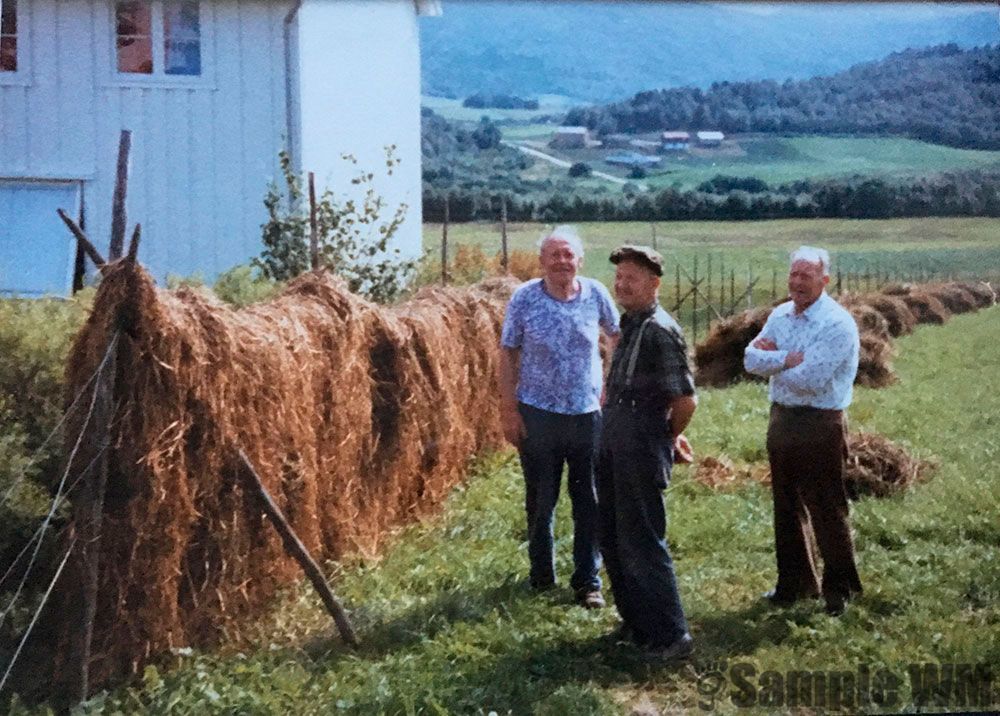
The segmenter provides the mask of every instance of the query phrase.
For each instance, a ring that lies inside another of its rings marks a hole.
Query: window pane
[[[167,42],[165,49],[165,73],[173,75],[200,75],[200,45],[196,42]]]
[[[195,0],[168,0],[164,5],[164,32],[167,40],[198,40],[200,36],[199,3]]]
[[[150,37],[119,37],[117,42],[118,72],[152,74],[152,45]]]
[[[0,0],[0,5],[2,5],[2,12],[0,12],[0,34],[7,35],[17,35],[17,29],[16,15],[17,0]]]
[[[164,39],[165,73],[169,75],[199,75],[201,71],[200,50],[200,36],[199,3],[193,0],[168,0],[164,5]]]
[[[142,2],[135,0],[121,1],[116,4],[116,33],[120,36],[151,36],[151,11],[149,2]]]
[[[9,71],[13,72],[17,70],[17,42],[15,37],[5,37],[0,38],[0,71],[5,72]]]

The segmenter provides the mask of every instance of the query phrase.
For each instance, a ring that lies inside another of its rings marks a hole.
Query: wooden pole
[[[141,224],[137,223],[135,226],[130,242],[126,261],[131,265],[134,266],[137,259],[137,254],[141,237]]]
[[[74,521],[79,539],[78,563],[81,577],[80,626],[70,645],[73,682],[71,696],[77,704],[90,696],[89,669],[99,586],[100,550],[101,531],[108,472],[107,450],[111,444],[115,385],[117,366],[117,345],[108,345],[110,352],[95,387],[94,407],[90,421],[93,433],[80,444],[85,446],[83,457],[76,460],[77,464],[95,465],[84,481],[80,497],[74,501]],[[96,462],[86,458],[98,453]]]
[[[447,285],[448,281],[448,248],[447,244],[448,240],[449,208],[449,197],[445,196],[444,213],[442,227],[441,254],[441,281],[442,285]]]
[[[316,196],[315,191],[315,181],[314,172],[309,171],[308,176],[309,210],[310,232],[310,247],[311,267],[314,272],[319,269],[319,245]]]
[[[752,263],[748,263],[748,287],[752,287],[756,283],[753,278]],[[746,295],[747,301],[747,309],[753,308],[753,303],[752,290],[748,290]]]
[[[654,250],[658,250],[657,243],[657,239],[656,226],[655,222],[651,222],[652,243],[652,247]]]
[[[106,261],[100,254],[84,233],[68,215],[61,209],[57,209],[57,213],[77,240],[78,244],[95,264],[100,269],[106,265]]]
[[[698,293],[696,290],[692,295],[692,324],[693,342],[697,343],[698,327]],[[695,254],[693,266],[692,286],[696,289],[698,285],[698,258]]]
[[[129,163],[131,144],[131,130],[121,130],[116,175],[116,180],[113,197],[111,236],[109,250],[109,260],[119,259],[123,253],[127,217],[126,212],[126,201],[129,173]]]
[[[265,487],[259,475],[243,450],[239,448],[238,455],[244,468],[248,484],[258,497],[264,511],[281,537],[286,550],[300,565],[318,592],[324,604],[331,615],[344,641],[355,648],[359,643],[348,616],[330,589],[319,567],[300,540]]]
[[[675,310],[679,310],[681,305],[681,275],[680,264],[676,262],[675,267],[675,303],[677,307]]]
[[[86,254],[81,244],[77,242],[75,251],[72,287],[72,293],[75,294],[84,288],[84,281],[86,274]],[[81,230],[85,232],[86,228],[85,197],[85,189],[81,181],[80,190],[80,202],[79,213],[77,223]]]
[[[507,232],[508,212],[506,195],[501,195],[501,266],[504,274],[509,274],[509,269],[508,236]]]
[[[728,314],[732,314],[735,309],[736,300],[735,289],[735,269],[730,269],[730,297]]]

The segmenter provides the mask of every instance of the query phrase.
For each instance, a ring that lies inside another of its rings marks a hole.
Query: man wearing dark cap
[[[607,398],[604,408],[604,426],[596,473],[599,508],[601,549],[617,607],[623,621],[621,633],[663,660],[685,658],[694,649],[678,593],[672,560],[665,540],[666,516],[662,492],[668,483],[673,462],[691,460],[691,449],[683,433],[696,408],[697,400],[681,329],[675,320],[658,305],[657,296],[663,270],[662,256],[648,247],[625,245],[611,253],[610,261],[616,265],[615,296],[624,313],[621,319],[621,338],[614,352],[607,384]]]

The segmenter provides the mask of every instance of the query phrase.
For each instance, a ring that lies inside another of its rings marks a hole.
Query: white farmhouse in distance
[[[0,294],[68,293],[73,272],[75,244],[55,213],[58,207],[84,219],[86,232],[103,252],[107,250],[119,131],[133,131],[128,206],[129,226],[141,221],[144,235],[139,258],[160,282],[169,273],[184,275],[200,272],[207,279],[260,253],[260,226],[267,217],[262,202],[269,183],[281,179],[278,152],[288,148],[298,171],[315,171],[318,191],[350,192],[350,179],[361,167],[376,174],[376,187],[391,207],[405,202],[409,208],[395,245],[408,255],[419,255],[421,226],[419,14],[439,14],[438,0],[0,0]],[[384,145],[393,144],[401,163],[390,178],[385,175]],[[358,168],[343,161],[342,152],[357,156]]]
[[[700,146],[707,147],[716,147],[721,145],[725,137],[724,133],[720,131],[698,131],[696,135]]]

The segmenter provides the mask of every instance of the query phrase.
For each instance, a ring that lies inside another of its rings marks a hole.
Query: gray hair
[[[829,276],[830,272],[830,258],[828,253],[825,249],[802,245],[790,254],[790,265],[800,261],[816,264],[820,264],[823,276]]]
[[[537,244],[540,254],[549,241],[557,240],[564,241],[569,244],[578,258],[583,258],[584,254],[584,249],[582,240],[574,227],[570,225],[558,225],[550,232],[541,236]]]

